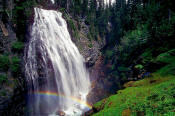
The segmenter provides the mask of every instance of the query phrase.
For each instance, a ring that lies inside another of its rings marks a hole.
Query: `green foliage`
[[[19,58],[15,56],[16,57],[12,57],[12,64],[10,66],[11,69],[14,74],[17,74],[20,70],[20,59]]]
[[[175,114],[173,110],[175,106],[174,102],[174,98],[172,97],[175,93],[174,89],[175,87],[175,80],[174,76],[163,77],[158,74],[153,74],[155,75],[151,78],[147,78],[143,80],[139,81],[133,82],[131,86],[123,90],[118,91],[116,95],[113,95],[99,102],[94,105],[95,108],[103,108],[97,113],[93,115],[95,116],[99,116],[103,115],[107,116],[111,116],[115,115],[120,116],[124,115],[127,111],[129,113],[128,115],[134,116],[140,114],[138,113],[142,113],[147,116],[152,115],[164,115]]]
[[[144,66],[142,64],[138,64],[134,67],[138,69],[143,69]]]
[[[130,55],[139,48],[143,45],[149,40],[150,40],[150,35],[148,31],[147,32],[146,27],[142,26],[138,26],[136,30],[129,31],[125,33],[125,34],[121,40],[119,45],[117,45],[117,47],[116,52],[117,52],[119,56],[118,55],[119,59],[118,59],[121,63],[123,63],[121,62],[126,63],[127,60],[129,60]]]
[[[157,71],[162,75],[172,74],[175,75],[175,49],[171,49],[173,50],[169,50],[168,52],[163,53],[158,56],[157,57],[155,61],[158,62],[167,63],[167,65],[163,67],[159,70]]]
[[[74,30],[76,30],[76,27],[72,19],[69,18],[68,20],[68,24],[69,24],[71,29]]]
[[[175,57],[175,49],[171,49],[173,50],[170,50],[157,56],[156,61],[159,62],[169,63],[173,63],[175,60],[174,61]]]
[[[78,39],[79,39],[79,33],[77,28],[73,20],[74,19],[72,19],[67,15],[65,15],[65,17],[68,23],[69,28],[70,28],[73,33],[73,36]]]
[[[27,0],[23,2],[21,2],[23,3],[18,5],[20,6],[16,6],[16,10],[23,10],[25,14],[28,18],[32,15],[32,9],[31,8],[35,7],[37,4],[35,0],[27,1]]]
[[[164,66],[155,72],[156,73],[151,74],[152,76],[139,81],[132,81],[125,84],[124,87],[127,87],[123,90],[119,90],[116,95],[111,96],[95,104],[94,107],[98,109],[102,109],[97,113],[93,115],[95,116],[101,115],[110,116],[115,115],[120,116],[124,116],[122,115],[127,114],[127,116],[146,115],[146,116],[161,115],[161,116],[165,115],[169,116],[170,115],[175,115],[174,111],[175,103],[174,99],[175,91],[174,92],[175,84],[175,53],[175,49],[170,50],[166,52],[162,53],[156,57],[157,58],[152,57],[152,49],[147,49],[142,55],[143,60],[147,61],[145,62],[151,62],[154,58],[154,62],[160,62],[168,64]],[[139,64],[134,67],[141,68],[143,68],[143,65]],[[122,67],[120,67],[118,68],[122,71],[126,69]]]
[[[122,67],[118,67],[118,70],[121,72],[125,72],[131,70],[127,67],[126,67],[120,66]]]
[[[88,46],[88,47],[92,48],[93,46],[91,42]]]
[[[107,23],[105,22],[105,20],[109,21],[112,25],[111,30],[109,33],[104,34],[106,35],[107,34],[107,45],[105,46],[108,46],[106,51],[109,49],[115,51],[115,52],[116,53],[111,56],[112,58],[118,60],[115,62],[119,65],[125,65],[129,64],[133,62],[137,62],[138,58],[138,56],[141,56],[142,60],[138,63],[149,66],[151,63],[155,63],[155,60],[156,56],[171,49],[175,47],[174,41],[173,41],[175,33],[174,29],[175,21],[175,10],[171,10],[173,9],[172,5],[172,1],[158,1],[154,0],[150,1],[138,1],[132,0],[128,1],[128,5],[127,3],[126,5],[124,0],[120,0],[113,6],[115,7],[110,7],[105,10],[105,12],[109,11],[108,15],[106,15],[107,19],[101,15],[101,16],[97,19],[102,21],[97,21],[99,29],[101,32],[100,25],[103,24],[99,22]],[[141,52],[144,51],[144,53]],[[104,31],[107,32],[106,30]]]
[[[167,37],[171,36],[175,33],[174,29],[175,21],[175,16],[174,13],[171,19],[172,20],[166,19],[162,19],[160,23],[156,28],[156,37],[161,38],[163,37]]]
[[[150,37],[149,32],[145,31],[147,30],[140,27],[139,27],[135,30],[134,30],[127,32],[123,38],[122,38],[120,43],[119,52],[129,52],[133,50],[135,50],[133,49],[147,42]]]
[[[60,8],[59,11],[63,13],[65,13],[66,9],[64,8]]]
[[[9,60],[9,56],[7,55],[0,55],[0,70],[7,71],[9,67],[10,63]]]
[[[22,51],[24,47],[24,43],[20,42],[14,42],[12,45],[12,49],[15,51]]]
[[[113,55],[114,54],[112,50],[106,50],[105,53],[105,57],[108,59],[110,59]]]
[[[87,37],[89,40],[90,42],[91,40],[92,42],[93,38],[90,32],[88,32]]]
[[[7,82],[8,78],[7,80],[7,75],[3,74],[0,74],[0,84],[5,83],[3,82]]]
[[[141,56],[143,60],[143,64],[144,62],[145,64],[149,62],[152,62],[153,61],[152,50],[150,49],[146,49],[144,53],[143,52]]]
[[[15,28],[16,32],[15,30],[17,36],[20,41],[24,41],[25,33],[26,35],[27,24],[31,18],[33,11],[33,7],[35,7],[37,5],[36,0],[22,0],[17,1],[14,1],[14,6],[12,12],[12,19],[14,26],[15,24]]]

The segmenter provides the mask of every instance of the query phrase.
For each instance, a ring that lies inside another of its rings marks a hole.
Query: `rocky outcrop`
[[[85,59],[85,61],[87,65],[87,67],[93,67],[98,58],[101,54],[101,49],[105,44],[104,38],[100,38],[99,36],[98,40],[99,39],[98,41],[94,39],[92,39],[88,37],[89,31],[89,26],[85,24],[85,19],[80,17],[79,16],[79,20],[78,22],[76,21],[72,18],[71,18],[73,21],[75,25],[78,30],[78,37],[76,37],[72,36],[72,38],[73,42],[74,42]],[[72,33],[72,31],[70,28],[70,33]],[[80,29],[78,29],[78,24],[79,26]]]

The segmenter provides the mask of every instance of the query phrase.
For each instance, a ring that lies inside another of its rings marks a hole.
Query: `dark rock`
[[[60,110],[59,109],[56,113],[56,115],[63,116],[65,116],[65,112],[64,112]]]
[[[155,83],[157,81],[155,80],[150,80],[150,83]]]

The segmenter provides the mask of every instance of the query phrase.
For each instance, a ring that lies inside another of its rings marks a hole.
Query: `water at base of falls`
[[[67,27],[66,21],[62,17],[62,13],[52,10],[47,10],[36,8],[33,10],[35,11],[34,22],[31,29],[30,34],[30,38],[29,43],[25,51],[26,55],[25,56],[25,72],[28,82],[28,86],[29,90],[28,95],[28,116],[34,116],[63,115],[70,116],[79,116],[85,111],[89,110],[91,107],[87,102],[86,97],[90,89],[90,85],[89,74],[84,65],[84,58],[80,54],[77,48],[71,40]]]

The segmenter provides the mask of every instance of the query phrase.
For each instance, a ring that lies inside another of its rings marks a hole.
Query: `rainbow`
[[[61,97],[73,100],[74,101],[85,106],[86,106],[91,109],[93,107],[91,105],[84,101],[82,101],[82,100],[72,96],[65,96],[64,94],[60,94],[59,92],[59,94],[55,92],[43,91],[38,91],[40,92],[35,92],[35,94],[42,95],[52,96]]]

